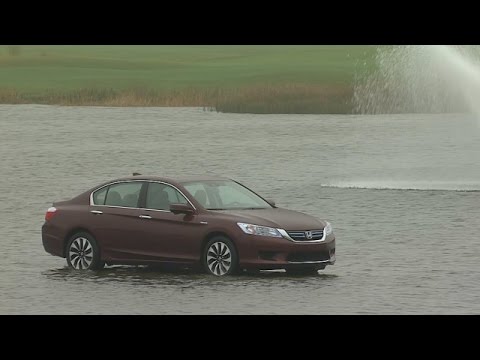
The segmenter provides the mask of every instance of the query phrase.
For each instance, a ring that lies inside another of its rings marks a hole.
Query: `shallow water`
[[[126,108],[66,107],[27,105],[12,106],[2,105],[0,109],[0,238],[3,254],[0,264],[0,314],[415,314],[480,314],[480,244],[480,169],[477,163],[480,150],[480,128],[476,120],[466,115],[399,115],[379,116],[223,114],[188,108]],[[164,271],[132,267],[111,267],[99,272],[76,273],[66,268],[66,260],[46,254],[41,243],[41,228],[45,211],[53,201],[69,198],[103,181],[135,172],[164,175],[214,173],[233,177],[267,197],[275,199],[279,206],[306,212],[332,222],[337,238],[337,263],[311,277],[292,277],[280,272],[222,278],[193,273]]]

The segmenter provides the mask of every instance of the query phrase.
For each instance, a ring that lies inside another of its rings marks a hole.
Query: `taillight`
[[[47,211],[45,215],[45,220],[47,221],[51,219],[57,212],[57,209],[54,207],[50,207]]]

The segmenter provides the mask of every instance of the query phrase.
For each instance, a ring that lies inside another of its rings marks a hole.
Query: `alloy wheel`
[[[206,262],[209,269],[212,274],[219,276],[225,275],[230,269],[232,265],[232,255],[228,245],[222,242],[214,242],[208,249],[206,256]]]
[[[78,237],[72,241],[71,245],[69,249],[69,259],[71,264],[73,268],[80,270],[89,269],[93,261],[93,249],[92,245],[88,239],[84,237]]]

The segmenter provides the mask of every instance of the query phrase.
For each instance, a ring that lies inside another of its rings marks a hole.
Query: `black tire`
[[[224,236],[215,236],[206,243],[202,255],[202,262],[204,269],[208,274],[220,276],[230,275],[236,273],[238,266],[238,257],[236,249],[232,241]]]
[[[307,266],[305,267],[298,267],[289,268],[285,269],[287,274],[291,275],[304,276],[313,275],[317,275],[319,270],[321,270],[325,268],[321,266]]]
[[[100,258],[100,253],[98,245],[94,237],[90,234],[86,232],[78,232],[71,237],[68,242],[65,253],[67,261],[69,267],[76,270],[96,270],[101,269],[106,265]]]

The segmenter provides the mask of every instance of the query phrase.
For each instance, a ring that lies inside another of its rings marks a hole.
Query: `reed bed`
[[[95,106],[132,107],[136,106],[147,107],[151,106],[160,107],[201,107],[220,112],[265,114],[270,113],[295,113],[299,114],[314,113],[349,113],[353,110],[351,102],[353,91],[352,87],[344,85],[331,86],[307,84],[259,84],[233,88],[205,88],[157,89],[142,87],[137,87],[122,89],[100,88],[83,88],[69,91],[61,90],[47,90],[40,94],[36,93],[20,92],[15,89],[0,89],[0,103],[17,104],[26,104],[30,103],[71,106]]]

